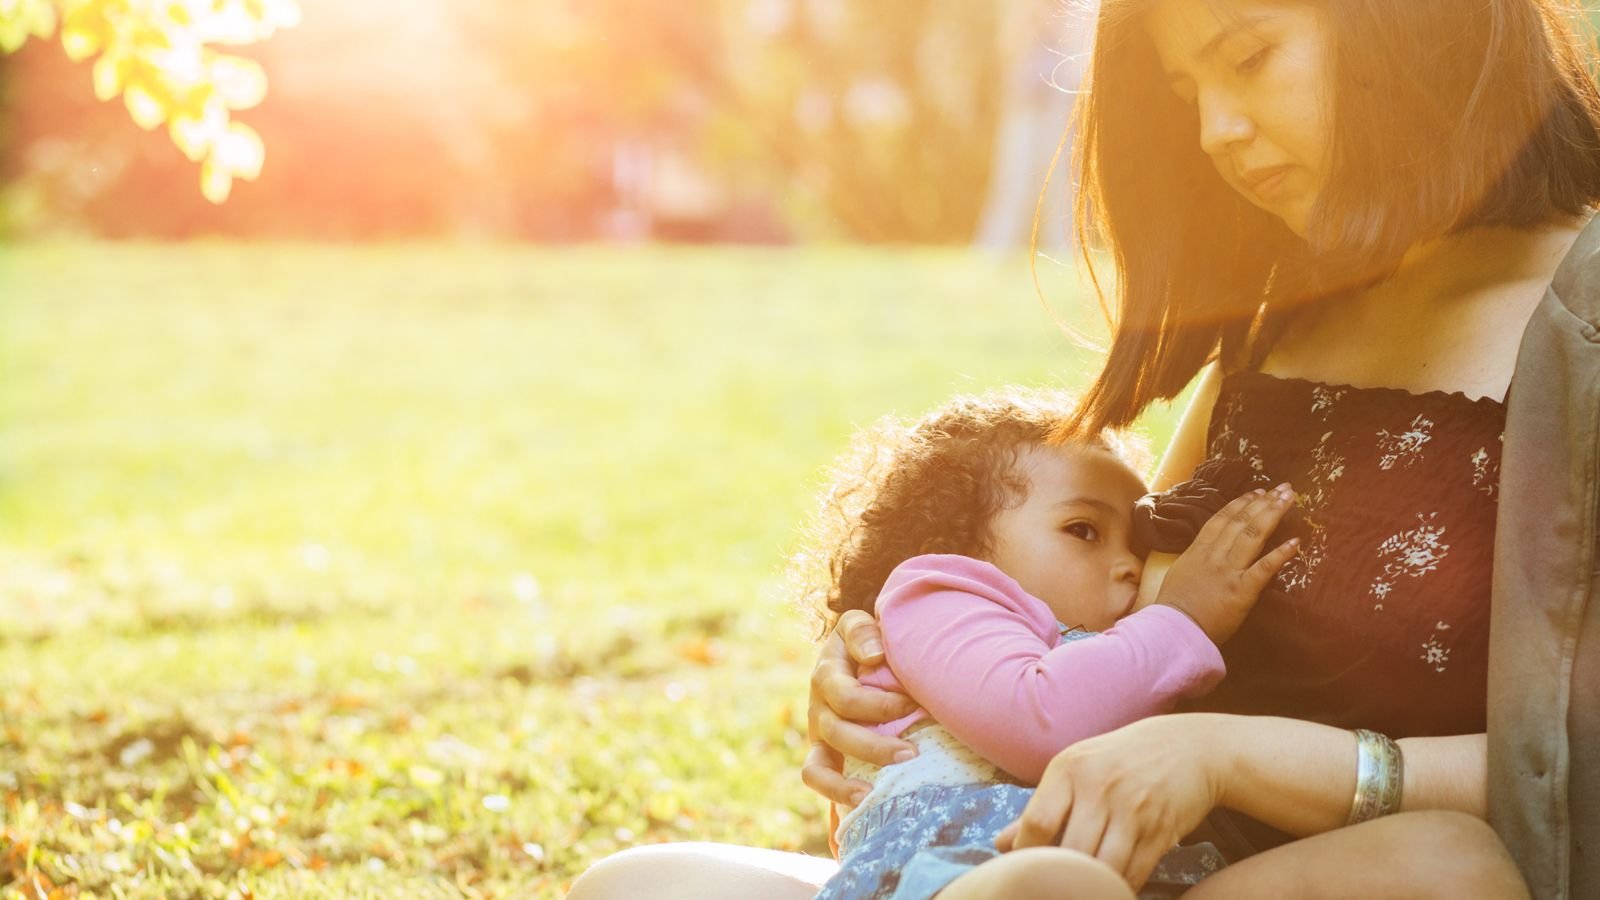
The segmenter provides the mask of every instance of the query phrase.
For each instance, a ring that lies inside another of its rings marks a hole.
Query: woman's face
[[[1332,117],[1330,24],[1321,4],[1256,0],[1158,0],[1144,20],[1174,93],[1195,107],[1200,121],[1199,142],[1225,181],[1250,202],[1283,220],[1295,233],[1304,236],[1311,210],[1326,180]]]

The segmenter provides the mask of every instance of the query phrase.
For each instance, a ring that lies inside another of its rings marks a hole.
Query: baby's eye
[[[1255,72],[1263,66],[1271,53],[1272,48],[1269,44],[1237,64],[1236,69],[1238,73],[1247,75]]]
[[[1065,533],[1077,538],[1088,541],[1095,541],[1099,539],[1099,531],[1092,523],[1080,521],[1064,525],[1061,530]]]

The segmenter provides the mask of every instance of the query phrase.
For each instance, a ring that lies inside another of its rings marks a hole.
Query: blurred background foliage
[[[94,97],[102,102],[121,98],[134,122],[147,132],[165,124],[174,145],[188,160],[199,164],[201,193],[213,204],[227,199],[234,179],[255,180],[264,160],[261,138],[250,126],[231,120],[231,112],[256,106],[266,93],[266,77],[259,62],[216,50],[215,45],[253,44],[300,20],[294,0],[169,0],[155,3],[138,0],[9,0],[0,15],[0,51],[15,53],[30,37],[46,40],[60,34],[60,47],[69,63],[82,63],[90,72]],[[28,204],[49,203],[49,196],[28,195],[26,188],[12,198],[12,218],[30,219]]]
[[[687,0],[408,0],[403,9],[373,0],[308,0],[299,8],[282,0],[10,0],[0,8],[0,27],[42,32],[49,9],[62,21],[61,41],[29,40],[0,63],[5,224],[12,234],[70,233],[169,238],[209,235],[333,238],[460,235],[545,240],[652,238],[767,242],[814,238],[880,242],[965,242],[978,233],[1008,106],[1033,94],[1053,110],[1049,133],[1029,144],[1048,152],[1065,122],[1066,92],[1047,85],[1078,29],[1078,15],[1057,2],[993,4],[948,0]],[[225,197],[230,177],[250,177],[261,167],[257,133],[268,149],[264,177],[215,207],[194,190],[194,159],[202,160],[204,196]],[[126,127],[129,111],[142,127],[168,123],[171,138]],[[248,108],[244,123],[229,121],[228,111]],[[1038,185],[1035,152],[1024,167]],[[237,44],[224,55],[205,41]],[[120,92],[126,104],[101,103]]]

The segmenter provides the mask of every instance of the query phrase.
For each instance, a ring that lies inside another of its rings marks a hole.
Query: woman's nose
[[[1200,119],[1200,142],[1203,151],[1212,156],[1225,154],[1237,147],[1248,144],[1255,135],[1255,124],[1237,100],[1222,91],[1206,93],[1198,99]]]

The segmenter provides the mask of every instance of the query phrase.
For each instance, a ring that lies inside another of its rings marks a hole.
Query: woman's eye
[[[1062,528],[1063,532],[1083,540],[1090,541],[1098,540],[1099,534],[1095,526],[1087,522],[1074,522],[1066,525]]]
[[[1250,74],[1258,70],[1263,66],[1271,52],[1272,48],[1268,46],[1259,50],[1239,63],[1235,69],[1241,74]]]

